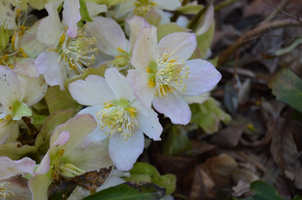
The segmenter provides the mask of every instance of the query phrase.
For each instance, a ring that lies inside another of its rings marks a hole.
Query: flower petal
[[[86,6],[89,13],[89,15],[91,18],[96,16],[100,13],[108,12],[106,11],[108,10],[106,4],[98,4],[94,2],[86,2]]]
[[[1,145],[6,142],[11,135],[11,134],[13,131],[13,126],[15,123],[15,122],[11,120],[12,121],[4,122],[0,123],[0,145]]]
[[[172,11],[176,9],[176,8],[181,6],[181,3],[177,0],[152,0],[151,2],[155,3],[156,5],[153,7],[155,8],[169,10],[171,10]]]
[[[204,93],[202,95],[192,96],[182,96],[184,99],[188,104],[197,103],[201,104],[202,103],[209,99],[210,93],[208,92]]]
[[[4,66],[0,65],[0,86],[1,84],[0,91],[0,112],[2,112],[6,114],[11,114],[14,112],[13,108],[13,104],[21,101],[22,95],[20,84],[20,83],[16,74],[10,69]]]
[[[28,185],[28,181],[26,178],[18,176],[14,176],[8,179],[2,180],[0,181],[2,182],[8,182],[10,183],[10,187],[11,191],[15,194],[12,196],[10,196],[6,197],[6,200],[18,200],[31,199],[32,197],[31,191],[29,189]]]
[[[42,175],[36,175],[30,178],[29,183],[28,183],[33,196],[32,195],[32,200],[47,200],[48,198],[48,189],[50,184],[52,180],[52,176],[51,171],[50,169],[48,172]]]
[[[127,13],[134,10],[135,8],[135,4],[136,0],[128,0],[124,2],[119,5],[119,8],[117,16],[120,17],[118,16],[122,16]]]
[[[142,103],[138,100],[137,100],[133,102],[132,106],[138,109],[138,111],[136,114],[136,118],[138,122],[139,126],[139,129],[143,132],[150,138],[156,141],[160,141],[161,140],[160,136],[163,130],[163,129],[159,121],[157,113],[152,109],[151,108],[147,109],[143,107]]]
[[[149,65],[151,61],[155,61],[155,63],[158,59],[156,48],[157,48],[157,29],[156,27],[151,25],[152,26],[143,28],[140,36],[135,43],[133,49],[131,58],[131,62],[136,69],[141,69],[146,71],[146,69]]]
[[[130,19],[125,21],[129,24],[130,30],[130,42],[131,44],[130,49],[132,49],[134,44],[138,38],[141,32],[141,31],[144,27],[148,27],[150,26],[146,20],[145,19],[145,18],[137,16],[135,16]]]
[[[38,78],[39,76],[39,75],[36,71],[34,63],[35,61],[35,59],[29,58],[23,58],[15,64],[14,67],[13,71],[18,74],[26,75],[27,76],[33,78]]]
[[[168,94],[168,95],[164,97],[160,98],[160,97],[154,99],[153,101],[153,105],[155,109],[156,110],[160,113],[164,114],[165,116],[170,118],[172,123],[175,124],[180,124],[185,125],[189,123],[191,119],[191,111],[188,105],[184,99],[180,96],[176,96],[169,93]]]
[[[196,49],[197,45],[196,37],[194,33],[178,32],[167,35],[160,40],[158,50],[159,48],[159,58],[160,56],[161,58],[164,53],[172,53],[178,57],[182,60],[188,60]]]
[[[143,72],[140,70],[128,70],[128,73],[127,78],[131,84],[135,95],[142,103],[146,108],[150,108],[151,107],[151,103],[153,99],[154,95],[154,87],[152,88],[148,86],[148,76],[149,76],[147,72]]]
[[[88,22],[86,25],[86,31],[90,33],[93,37],[95,37],[97,41],[96,45],[98,49],[107,54],[113,56],[118,56],[119,54],[118,47],[125,51],[127,50],[127,47],[128,41],[125,37],[125,35],[123,31],[116,21],[110,18],[100,17],[101,16],[93,18],[94,22]]]
[[[118,170],[127,171],[131,169],[139,156],[143,151],[144,147],[144,136],[142,132],[138,129],[132,133],[134,134],[130,137],[129,137],[127,141],[124,141],[124,140],[120,134],[116,133],[110,138],[109,148],[109,152],[110,156]]]
[[[80,20],[81,19],[80,10],[79,12],[80,6],[79,1],[71,0],[65,0],[64,3],[63,8],[64,6],[63,13],[63,20],[68,27],[68,30],[65,32],[71,37],[76,37],[77,33],[77,24]]]
[[[129,100],[130,102],[134,100],[135,98],[131,85],[131,84],[125,77],[120,74],[116,68],[110,68],[105,71],[105,76],[106,80],[112,91],[118,99],[122,99],[121,98]]]
[[[73,164],[79,168],[86,171],[91,171],[98,170],[101,168],[108,167],[113,165],[113,163],[109,155],[108,148],[107,146],[106,146],[100,142],[92,140],[88,141],[85,141],[81,143],[68,154],[68,157],[63,156],[61,160],[64,163],[69,163]]]
[[[90,75],[84,80],[78,80],[73,82],[69,84],[69,90],[72,97],[79,103],[83,105],[99,106],[103,106],[103,102],[104,103],[112,102],[116,98],[114,94],[106,81],[103,77],[95,75]]]
[[[186,65],[190,67],[189,68],[190,73],[188,75],[188,79],[183,80],[186,85],[187,88],[183,95],[200,95],[213,89],[221,79],[221,75],[211,63],[207,61],[200,59],[194,59],[196,60],[191,60],[186,62]]]
[[[3,156],[1,157],[0,158],[1,167],[0,170],[0,180],[9,178],[12,176],[18,175],[33,174],[33,172],[36,162],[30,159],[31,158],[26,157],[20,160],[14,161],[7,157]]]
[[[63,31],[63,27],[60,21],[57,11],[58,6],[59,8],[60,2],[51,2],[47,4],[45,4],[45,8],[49,14],[50,15],[41,20],[41,21],[37,30],[37,39],[41,42],[45,44],[50,46],[54,46],[58,40],[62,31]]]
[[[57,61],[59,57],[59,54],[53,51],[44,51],[36,58],[35,63],[36,69],[39,74],[43,74],[46,81],[50,86],[59,85],[61,90],[65,90],[64,84],[64,80],[68,79],[67,78],[67,72],[65,66],[59,62]]]

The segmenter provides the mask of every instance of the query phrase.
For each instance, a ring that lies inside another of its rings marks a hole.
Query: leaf
[[[197,47],[199,48],[201,56],[201,58],[205,58],[207,54],[207,52],[211,45],[214,37],[215,25],[214,21],[206,32],[196,37],[197,41]]]
[[[256,181],[252,183],[251,184],[250,189],[251,191],[255,191],[255,193],[251,198],[245,199],[248,200],[284,200],[278,194],[276,189],[270,185],[264,182],[260,181]]]
[[[85,0],[79,0],[80,6],[80,11],[81,19],[89,22],[90,22],[94,21],[90,18],[89,13],[87,9],[86,4],[84,1]]]
[[[283,69],[272,77],[269,81],[268,85],[272,90],[272,94],[276,95],[277,99],[284,102],[288,104],[299,111],[302,112],[302,100],[301,102],[302,96],[302,82],[299,77],[294,74],[291,70],[287,69]]]
[[[176,9],[176,11],[182,14],[193,14],[193,15],[197,14],[200,10],[204,8],[204,6],[202,5],[184,5],[186,6],[182,6]]]
[[[157,200],[165,196],[165,189],[161,187],[160,187],[153,183],[143,182],[139,184],[135,184],[130,182],[126,182],[126,183],[113,187],[106,189],[85,198],[82,200],[101,200],[99,199],[106,200],[142,200],[140,199],[149,200]]]
[[[136,162],[133,167],[129,172],[131,173],[131,177],[129,177],[123,178],[127,181],[134,181],[137,183],[146,181],[154,183],[165,188],[166,190],[166,195],[172,194],[176,188],[176,176],[173,174],[160,175],[156,168],[153,166],[147,163],[141,162]]]
[[[166,155],[171,156],[175,156],[192,149],[191,144],[189,139],[184,132],[183,134],[181,130],[182,127],[180,126],[172,126],[172,128],[170,128],[167,134],[167,138],[165,138],[163,145],[163,154]]]
[[[162,24],[157,27],[157,35],[158,41],[159,41],[164,37],[172,33],[177,32],[189,32],[189,29],[188,29],[181,27],[175,23],[171,23],[167,24]]]
[[[112,166],[108,167],[110,168],[101,168],[99,171],[99,172],[95,170],[95,171],[85,173],[85,174],[78,176],[77,176],[70,181],[88,190],[93,191],[100,187],[106,181],[110,174],[112,170]]]

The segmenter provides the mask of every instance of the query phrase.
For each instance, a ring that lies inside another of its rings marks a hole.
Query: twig
[[[263,24],[269,22],[274,18],[275,18],[278,13],[282,11],[281,10],[292,0],[282,0],[274,11],[272,11],[268,17],[261,23]]]
[[[214,11],[216,12],[222,9],[223,8],[228,6],[240,0],[226,0],[220,3],[215,6]]]
[[[220,54],[218,62],[218,66],[222,65],[223,64],[228,60],[229,56],[233,54],[236,50],[245,44],[250,38],[254,38],[268,31],[279,28],[283,27],[292,26],[301,26],[302,24],[302,18],[297,18],[299,19],[288,19],[278,20],[260,25],[254,29],[248,32],[239,38],[230,46]]]

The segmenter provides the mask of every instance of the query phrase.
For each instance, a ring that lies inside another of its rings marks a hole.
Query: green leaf
[[[202,5],[184,5],[186,6],[182,6],[176,9],[176,11],[182,14],[193,14],[193,15],[197,14],[200,10],[204,8],[204,6]]]
[[[85,198],[82,200],[136,200],[142,200],[140,199],[149,200],[156,200],[161,198],[165,196],[165,189],[156,185],[157,184],[151,183],[143,182],[139,184],[135,184],[128,182],[125,183],[114,187],[111,187],[107,189],[106,189]]]
[[[34,124],[38,124],[43,125],[45,121],[48,116],[44,115],[37,115],[30,117],[31,119],[31,123]]]
[[[219,121],[221,121],[225,123],[228,123],[231,119],[230,115],[229,115],[219,108],[214,98],[210,98],[202,104],[191,104],[190,106],[192,113],[191,123],[192,122],[197,124],[207,133],[213,133],[217,131],[219,126]]]
[[[288,104],[297,110],[301,112],[302,112],[302,100],[301,102],[302,96],[302,82],[299,77],[294,74],[291,70],[287,69],[283,69],[272,77],[267,85],[272,89],[272,93],[276,96],[278,100],[282,101]]]
[[[86,4],[84,1],[85,0],[79,0],[80,6],[80,11],[81,19],[85,21],[91,22],[94,21],[90,18],[89,13],[87,9]]]
[[[189,32],[189,29],[188,29],[181,27],[175,23],[171,23],[167,24],[160,24],[157,28],[157,35],[158,41],[159,41],[164,37],[172,33],[177,32]]]
[[[285,200],[279,196],[276,189],[272,186],[264,182],[260,181],[256,181],[250,184],[250,190],[255,192],[255,193],[251,198],[245,199],[248,200]]]
[[[127,181],[134,181],[138,183],[142,181],[146,181],[154,183],[165,188],[166,190],[166,195],[172,194],[175,191],[176,187],[176,176],[172,174],[160,175],[156,168],[153,166],[147,163],[141,162],[136,162],[133,167],[130,171],[131,177],[123,178]]]
[[[215,23],[213,22],[210,27],[205,33],[200,35],[196,37],[197,41],[197,47],[199,48],[201,56],[201,58],[205,58],[207,54],[207,52],[211,45],[214,37],[215,25]]]
[[[167,138],[165,138],[163,145],[163,154],[166,155],[171,156],[175,156],[192,149],[191,143],[189,139],[184,132],[181,131],[182,126],[172,126],[167,133]]]

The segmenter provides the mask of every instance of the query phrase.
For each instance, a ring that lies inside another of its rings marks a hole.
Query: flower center
[[[0,115],[0,123],[4,123],[2,122],[6,123],[12,119],[12,116],[8,114],[2,113]]]
[[[186,65],[184,60],[180,60],[177,56],[172,53],[164,53],[160,60],[156,63],[152,61],[146,71],[149,73],[149,78],[148,83],[149,87],[155,87],[155,96],[161,97],[165,96],[170,92],[177,95],[186,91],[186,85],[183,81],[183,79],[188,79],[187,75],[189,74],[189,67]]]
[[[121,132],[121,134],[124,140],[127,141],[130,136],[132,136],[134,130],[138,128],[138,123],[135,117],[135,115],[137,111],[135,108],[131,107],[130,108],[130,104],[122,102],[121,101],[125,101],[121,99],[120,102],[109,103],[104,103],[105,106],[99,111],[95,114],[100,122],[99,123],[101,127],[101,130],[105,130],[105,133],[107,136],[109,131],[109,138],[117,132]]]
[[[76,176],[82,175],[83,174],[87,172],[83,170],[70,163],[61,163],[60,161],[64,153],[64,150],[59,150],[58,153],[58,157],[57,162],[53,165],[52,174],[53,178],[57,181],[59,181],[62,177],[66,180],[68,180],[73,178]]]
[[[68,37],[65,32],[62,33],[55,47],[47,50],[57,51],[60,55],[58,62],[63,62],[63,63],[67,68],[69,70],[73,69],[77,71],[78,73],[82,73],[84,69],[84,65],[88,67],[91,64],[95,61],[95,57],[94,54],[97,54],[98,49],[93,46],[95,44],[96,40],[95,38],[91,37],[86,37],[86,32],[80,29],[78,32],[77,36],[74,38]]]
[[[10,182],[2,182],[4,183],[0,183],[0,199],[3,200],[4,200],[8,197],[12,195],[13,196],[15,195],[11,190],[9,187],[10,186]]]
[[[138,17],[139,16],[146,17],[147,12],[151,9],[153,9],[153,6],[157,5],[155,4],[157,3],[149,2],[149,0],[137,0],[137,2],[135,2],[135,5],[136,7],[134,11]]]
[[[131,55],[131,53],[128,53],[124,50],[119,47],[117,49],[119,53],[119,55],[117,56],[115,56],[115,60],[108,62],[109,66],[116,67],[120,72],[123,71],[127,72],[128,69],[132,69],[133,68],[130,61]],[[125,75],[127,74],[125,73],[124,73]]]

